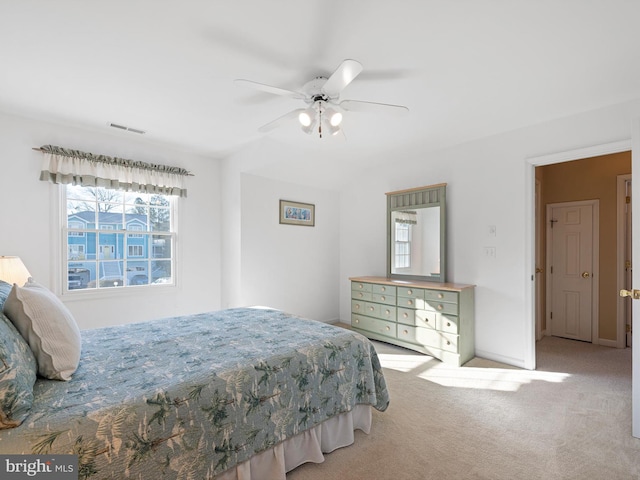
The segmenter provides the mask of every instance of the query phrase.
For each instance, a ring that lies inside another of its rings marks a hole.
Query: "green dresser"
[[[372,339],[378,340],[410,349],[436,357],[446,363],[461,366],[475,356],[474,335],[474,285],[409,281],[398,281],[382,277],[352,277],[351,282],[351,324],[353,329]]]

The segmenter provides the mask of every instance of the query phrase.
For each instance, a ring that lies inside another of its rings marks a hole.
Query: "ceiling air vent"
[[[110,127],[139,134],[145,134],[146,132],[142,130],[113,123],[108,124]]]

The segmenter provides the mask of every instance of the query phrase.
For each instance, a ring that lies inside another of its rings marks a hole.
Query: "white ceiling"
[[[640,0],[208,0],[113,0],[106,2],[71,0],[1,0],[0,5],[0,111],[112,132],[111,122],[147,131],[145,140],[174,144],[178,148],[220,158],[263,143],[294,155],[331,155],[354,163],[374,152],[393,152],[397,147],[429,150],[640,97]],[[407,105],[411,113],[401,118],[352,111],[344,118],[345,137],[318,139],[305,135],[294,122],[267,135],[256,132],[260,126],[302,105],[301,101],[238,87],[232,80],[242,78],[297,91],[316,75],[328,76],[344,58],[354,58],[364,65],[364,72],[345,89],[341,98]]]

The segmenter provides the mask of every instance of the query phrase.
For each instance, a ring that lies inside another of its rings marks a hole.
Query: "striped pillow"
[[[39,374],[45,378],[63,380],[69,380],[79,365],[81,349],[81,340],[80,331],[71,313],[61,301],[52,292],[35,282],[31,281],[19,288],[15,283],[4,305],[4,312],[29,345],[37,361]]]

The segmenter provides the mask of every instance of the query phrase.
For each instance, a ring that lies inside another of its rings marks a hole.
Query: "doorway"
[[[618,202],[617,184],[619,175],[631,175],[631,156],[629,150],[567,161],[563,160],[550,161],[534,168],[535,180],[541,184],[538,203],[542,219],[535,223],[535,235],[538,239],[550,229],[547,205],[569,205],[599,199],[598,227],[594,226],[594,259],[592,265],[574,263],[566,266],[573,268],[583,267],[576,273],[575,282],[582,281],[582,285],[573,285],[585,289],[591,284],[592,323],[591,328],[579,327],[577,323],[570,323],[582,318],[589,318],[579,313],[586,311],[578,305],[586,298],[571,287],[566,291],[562,303],[553,307],[551,277],[557,278],[550,270],[552,263],[559,265],[561,261],[551,261],[549,255],[554,249],[541,248],[542,259],[536,260],[538,266],[543,266],[544,274],[535,277],[539,282],[544,283],[544,288],[538,288],[542,296],[534,305],[543,307],[545,313],[541,327],[542,335],[554,335],[583,340],[610,347],[625,348],[620,342],[619,334],[624,328],[619,322],[616,313],[620,308],[619,295],[619,261],[617,257],[619,236],[617,232]],[[563,321],[554,323],[551,314],[558,320],[559,310],[569,316],[568,333],[555,331]],[[571,213],[568,209],[565,214],[580,216],[579,211]],[[577,252],[572,248],[572,260],[576,260]],[[573,233],[566,241],[577,241]]]

